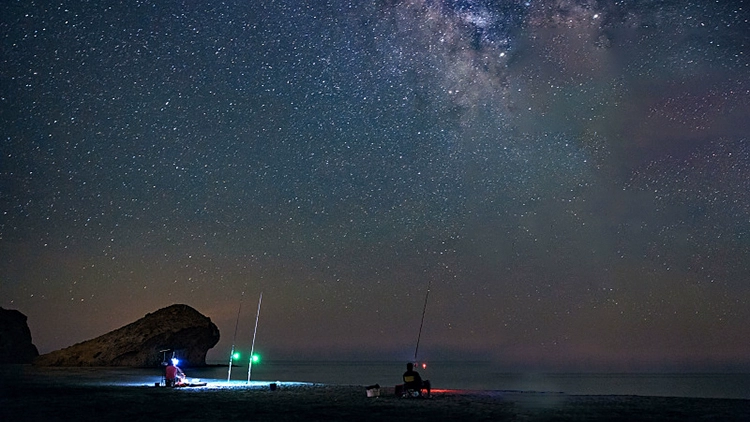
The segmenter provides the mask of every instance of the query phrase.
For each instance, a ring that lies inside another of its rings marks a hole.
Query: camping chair
[[[403,377],[404,385],[403,383],[402,397],[413,398],[424,397],[429,396],[429,381],[424,381],[418,376],[409,375]],[[422,393],[426,391],[426,394]]]

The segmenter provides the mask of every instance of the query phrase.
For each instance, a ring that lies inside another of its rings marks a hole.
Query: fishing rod
[[[419,330],[414,356],[415,363],[417,362],[417,358],[419,346],[425,315],[430,291],[431,283],[431,278],[428,282],[428,285],[424,303],[422,315]]]
[[[240,314],[242,306],[242,301],[244,297],[244,292],[243,290],[241,297],[238,311],[233,340],[232,346],[229,359],[228,374],[227,382],[230,382],[231,378],[231,373],[232,365],[234,357],[235,349],[235,345],[237,333]]]
[[[254,347],[256,336],[258,324],[259,314],[260,312],[263,293],[261,292],[260,294],[256,316],[255,325],[252,342],[251,346],[251,350],[249,359],[248,370],[248,374],[247,383],[249,384],[251,377],[252,364],[254,359]]]

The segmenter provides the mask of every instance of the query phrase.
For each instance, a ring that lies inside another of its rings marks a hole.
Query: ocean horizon
[[[651,396],[750,399],[750,373],[676,373],[636,372],[632,373],[532,372],[508,372],[489,362],[438,362],[429,363],[426,368],[417,368],[424,379],[430,380],[433,389],[447,389],[538,392],[549,392],[582,395],[630,395]],[[401,383],[401,375],[405,369],[405,362],[310,361],[271,361],[252,366],[252,380],[280,380],[336,384],[393,386]],[[232,379],[243,379],[239,368],[234,368]],[[247,365],[242,368],[246,379]]]

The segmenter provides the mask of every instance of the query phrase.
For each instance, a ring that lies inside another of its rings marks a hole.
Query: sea
[[[424,379],[429,379],[434,390],[465,390],[562,393],[572,395],[623,395],[706,398],[750,399],[750,373],[511,373],[501,371],[490,362],[433,362],[425,367],[417,368]],[[230,368],[226,363],[210,362],[208,367],[183,368],[189,380],[219,385],[269,385],[273,383],[306,383],[392,387],[401,383],[401,375],[405,369],[403,362],[301,361],[269,361],[251,365],[234,365]],[[152,386],[160,382],[162,374],[159,368],[46,368],[27,365],[0,365],[0,375],[4,380],[24,383],[83,384],[96,384],[141,386]]]

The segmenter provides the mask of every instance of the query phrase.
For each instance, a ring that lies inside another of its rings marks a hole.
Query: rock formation
[[[93,339],[53,352],[40,356],[33,361],[34,365],[43,366],[119,366],[140,367],[159,366],[166,356],[171,358],[172,352],[181,362],[180,366],[204,366],[207,351],[219,342],[219,330],[211,320],[187,305],[176,304],[159,310],[121,328]]]
[[[27,316],[16,310],[7,310],[0,307],[0,364],[8,364],[31,363],[32,360],[39,355],[37,348],[32,343],[31,333],[27,323]]]

